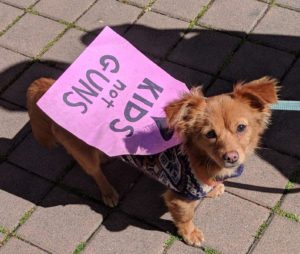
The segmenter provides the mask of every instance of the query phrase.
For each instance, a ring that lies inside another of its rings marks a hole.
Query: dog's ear
[[[193,125],[195,118],[199,118],[203,114],[206,103],[201,88],[192,88],[190,92],[185,94],[179,99],[172,102],[167,105],[164,109],[169,127],[169,128],[173,129],[180,135],[187,131]]]
[[[277,80],[269,77],[263,77],[263,78],[249,82],[250,83],[241,84],[237,84],[234,89],[233,96],[241,98],[249,103],[251,107],[255,108],[261,111],[262,111],[269,105],[277,102],[278,98],[277,94],[278,90],[277,84],[278,84]]]

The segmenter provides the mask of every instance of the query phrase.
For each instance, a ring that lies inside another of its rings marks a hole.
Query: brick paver
[[[287,182],[287,176],[291,175],[293,171],[290,167],[286,167],[283,175],[280,170],[265,161],[258,156],[254,155],[245,163],[245,171],[242,176],[237,178],[231,179],[228,182],[227,190],[233,193],[258,203],[262,205],[267,206],[271,208],[274,207],[281,197],[284,191],[285,186]],[[273,151],[272,157],[279,157],[281,160],[286,162],[288,158]],[[272,179],[272,181],[268,181],[265,179]],[[290,163],[290,166],[294,165]]]
[[[31,134],[9,155],[8,160],[26,169],[39,175],[47,178],[53,180],[57,179],[64,171],[71,161],[71,157],[66,153],[62,147],[59,147],[51,150],[47,149],[40,145],[36,141]]]
[[[109,254],[134,253],[155,254],[159,254],[163,252],[164,243],[169,237],[166,233],[160,232],[153,228],[143,223],[130,218],[128,216],[118,213],[114,213],[104,222],[102,228],[94,235],[92,240],[87,246],[83,253],[87,254],[91,254],[96,253],[100,250],[104,253]]]
[[[49,190],[51,186],[48,182],[30,174],[25,172],[20,169],[16,167],[6,163],[2,163],[0,166],[0,201],[2,205],[0,207],[0,225],[8,229],[8,230],[12,230],[18,225],[19,221],[24,214],[33,207],[34,207],[37,202],[40,201]]]
[[[1,97],[5,99],[23,107],[26,107],[26,92],[28,88],[29,85],[35,80],[42,77],[52,78],[56,79],[61,75],[62,71],[46,65],[38,63],[36,63],[32,65],[3,93]]]
[[[214,74],[219,70],[225,60],[236,47],[240,41],[239,39],[219,32],[202,29],[196,29],[191,32],[186,34],[181,42],[177,46],[171,54],[169,58],[173,61],[196,69]]]
[[[142,10],[136,7],[118,2],[113,0],[106,0],[104,5],[100,0],[88,11],[80,18],[76,24],[88,30],[88,31],[99,32],[104,26],[108,25],[118,33],[123,34],[128,27],[136,20],[138,16],[142,11]]]
[[[248,33],[252,28],[257,21],[267,9],[267,4],[262,3],[257,1],[247,0],[223,0],[221,1],[216,1],[200,20],[200,22],[213,27],[224,30],[238,33],[239,32],[244,32]]]
[[[236,254],[245,253],[252,243],[257,230],[262,223],[268,218],[269,212],[268,210],[264,208],[229,194],[226,193],[217,199],[205,199],[205,201],[201,203],[197,210],[195,217],[195,224],[203,231],[206,245],[210,246],[224,254]]]
[[[269,45],[277,47],[283,49],[293,51],[300,51],[300,45],[299,41],[300,31],[299,25],[300,21],[300,17],[297,12],[274,6],[266,15],[254,30],[252,38],[265,43]]]
[[[41,14],[55,19],[69,21],[67,22],[72,22],[76,20],[83,12],[87,10],[90,5],[95,1],[93,0],[82,1],[62,0],[55,0],[49,1],[45,0],[41,0],[34,6],[34,10],[38,11]],[[72,7],[72,11],[67,11]]]
[[[167,52],[173,47],[180,38],[182,34],[188,26],[188,23],[159,14],[152,12],[148,12],[140,18],[136,24],[136,25],[131,28],[125,37],[132,43],[140,50],[151,54],[157,57],[164,57]]]
[[[245,80],[253,80],[267,75],[272,76],[277,78],[281,78],[282,76],[292,63],[294,56],[281,51],[262,46],[248,42],[244,43],[233,57],[231,62],[225,69],[221,74],[222,77],[234,80],[234,81]]]
[[[34,246],[16,238],[12,238],[0,251],[1,254],[14,254],[18,253],[27,254],[46,254],[48,253]]]
[[[188,0],[184,1],[178,0],[156,0],[151,8],[151,9],[167,15],[169,16],[176,17],[190,21],[191,20],[195,18],[202,9],[203,7],[209,3],[209,0]]]
[[[106,213],[106,209],[99,205],[87,201],[74,195],[68,193],[60,189],[56,188],[50,193],[28,220],[17,232],[21,236],[39,246],[54,253],[71,253],[79,243],[84,241],[97,229]]]
[[[21,16],[22,13],[23,15],[23,11],[19,9],[13,7],[2,3],[0,3],[0,17],[1,15],[0,24],[0,33],[5,29],[19,16]]]
[[[30,56],[35,56],[40,53],[43,48],[60,33],[64,30],[65,26],[61,24],[39,16],[30,14],[27,14],[18,22],[2,36],[0,38],[0,45],[7,47]]]
[[[271,224],[254,250],[253,254],[267,254],[290,253],[298,253],[300,247],[300,243],[298,239],[300,232],[300,224],[293,221],[288,220],[288,219],[276,216],[273,220]]]
[[[274,111],[269,129],[263,136],[262,148],[246,162],[245,171],[241,177],[228,181],[225,194],[216,200],[204,198],[197,209],[194,221],[203,231],[205,236],[204,248],[192,248],[176,238],[176,229],[161,197],[166,188],[129,166],[115,160],[104,166],[104,171],[121,196],[119,206],[113,209],[105,207],[102,203],[99,189],[92,178],[88,176],[60,146],[48,151],[34,140],[26,111],[26,90],[35,79],[42,77],[58,78],[100,31],[106,25],[110,26],[173,76],[190,86],[203,84],[207,96],[231,91],[235,81],[240,80],[246,81],[268,75],[278,78],[281,86],[280,99],[300,100],[299,81],[300,62],[299,58],[300,16],[298,1],[284,0],[269,1],[265,0],[185,0],[121,0],[93,1],[0,0],[0,190],[0,242],[9,236],[0,248],[0,253],[60,254],[71,253],[155,253],[159,254],[196,253],[248,254],[253,253],[299,253],[299,240],[299,179],[293,179],[300,166],[299,133],[300,120],[299,112]],[[4,233],[16,229],[12,236]],[[288,179],[295,181],[293,189]]]

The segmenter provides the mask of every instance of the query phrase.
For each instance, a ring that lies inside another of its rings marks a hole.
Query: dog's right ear
[[[190,92],[185,94],[179,99],[172,102],[167,105],[164,109],[169,127],[169,128],[173,129],[180,135],[184,134],[184,133],[188,132],[193,125],[195,118],[202,116],[206,104],[205,99],[201,90],[198,86],[197,88],[192,88]]]

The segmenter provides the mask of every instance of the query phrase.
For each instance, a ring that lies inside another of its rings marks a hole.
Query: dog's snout
[[[225,153],[223,156],[223,160],[228,163],[236,163],[238,161],[239,157],[239,155],[237,151],[232,151]]]

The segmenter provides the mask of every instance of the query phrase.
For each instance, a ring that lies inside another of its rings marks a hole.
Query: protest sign
[[[175,79],[151,61],[127,41],[108,27],[105,27],[101,33],[95,39],[62,75],[38,102],[38,106],[52,119],[59,125],[90,145],[99,149],[110,156],[129,154],[149,155],[158,153],[168,148],[176,145],[180,142],[171,130],[167,130],[165,115],[163,109],[166,104],[178,98],[188,90],[185,84]]]

